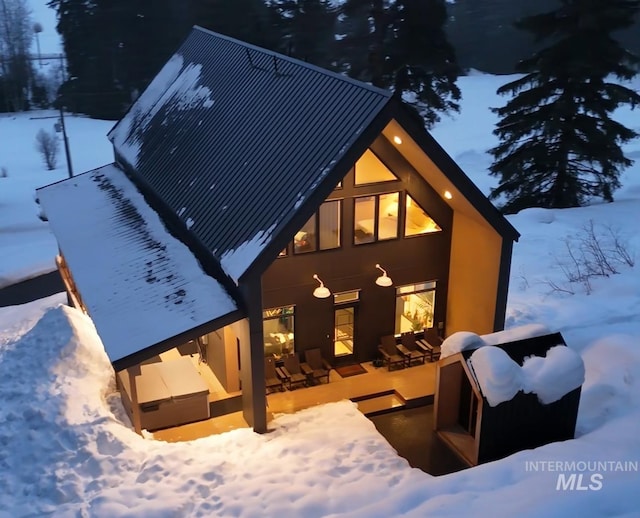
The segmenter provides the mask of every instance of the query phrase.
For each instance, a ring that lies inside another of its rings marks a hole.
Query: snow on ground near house
[[[57,252],[56,241],[47,224],[38,218],[39,207],[35,202],[35,189],[68,177],[63,144],[61,134],[57,133],[60,143],[57,168],[52,171],[46,170],[41,156],[35,149],[35,137],[40,128],[52,132],[58,114],[55,110],[15,114],[0,114],[0,170],[4,167],[9,175],[5,178],[0,177],[0,248],[2,255],[0,262],[0,287],[56,269],[54,259]],[[65,120],[71,151],[73,169],[76,174],[98,167],[112,161],[113,155],[110,144],[105,136],[114,123],[67,115]]]
[[[525,451],[499,461],[436,479],[408,467],[349,401],[313,408],[295,415],[279,416],[274,423],[275,432],[259,436],[246,429],[175,445],[140,438],[122,420],[124,415],[117,398],[113,395],[113,377],[91,324],[85,317],[66,307],[46,311],[47,306],[54,306],[64,299],[59,296],[25,306],[0,309],[0,518],[48,514],[59,516],[636,516],[640,508],[637,471],[603,471],[602,465],[596,468],[602,475],[600,490],[556,490],[558,469],[571,467],[555,463],[622,461],[640,464],[640,267],[619,266],[620,274],[593,280],[590,295],[579,286],[566,286],[559,262],[565,261],[565,236],[575,238],[591,219],[600,233],[603,224],[618,228],[629,249],[640,253],[640,167],[637,164],[622,177],[624,186],[613,203],[568,210],[529,209],[509,219],[523,236],[515,247],[507,321],[509,327],[542,322],[554,331],[561,331],[569,347],[581,355],[586,369],[575,440]],[[496,181],[486,176],[487,157],[483,150],[495,143],[491,135],[491,116],[485,107],[503,104],[492,94],[505,78],[480,75],[461,79],[464,113],[444,122],[433,133],[485,192]],[[32,152],[33,130],[12,148],[17,156],[3,154],[1,160],[27,159]],[[8,207],[3,183],[10,179],[0,179],[0,225],[12,218],[17,201]],[[638,112],[620,111],[619,119],[627,125],[638,128]],[[640,158],[640,139],[624,146],[629,156]],[[9,269],[18,263],[5,254],[2,268]],[[566,287],[574,295],[551,289],[550,282]],[[25,131],[25,122],[14,122],[12,133]],[[581,485],[588,488],[592,472],[587,470]],[[4,120],[0,119],[0,143],[6,134]],[[95,138],[95,145],[106,145],[106,139]]]

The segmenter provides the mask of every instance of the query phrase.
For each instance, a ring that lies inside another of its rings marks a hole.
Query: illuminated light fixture
[[[313,296],[317,298],[321,298],[321,299],[330,297],[331,293],[329,289],[325,287],[323,281],[319,278],[317,274],[313,274],[313,278],[319,282],[320,284],[313,292]]]
[[[451,192],[447,190],[445,190],[443,194],[444,194],[444,198],[448,199],[448,200],[452,199],[453,196]]]
[[[376,264],[375,267],[381,271],[382,275],[377,278],[375,282],[378,286],[385,287],[389,287],[393,285],[392,279],[387,275],[387,271],[380,266],[380,264]]]
[[[402,144],[402,140],[399,136],[395,136],[394,135],[393,140],[396,144],[400,145]]]

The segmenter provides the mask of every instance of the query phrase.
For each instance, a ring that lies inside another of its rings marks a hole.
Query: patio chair
[[[406,363],[405,357],[400,352],[397,347],[395,337],[392,335],[386,335],[381,337],[381,342],[378,347],[378,349],[382,355],[383,359],[383,363],[387,365],[389,372],[394,368],[404,368]]]
[[[316,382],[316,381],[321,382],[322,378],[326,378],[326,382],[329,383],[329,375],[331,368],[330,364],[322,357],[320,348],[315,348],[305,351],[305,362],[301,364],[301,369],[311,381]]]
[[[289,385],[288,387],[291,391],[295,385],[306,385],[307,381],[307,376],[302,370],[297,353],[284,357],[284,365],[280,368],[285,377],[284,382]]]
[[[405,355],[409,366],[414,362],[424,364],[427,357],[427,352],[418,346],[414,332],[406,332],[401,335],[401,342],[404,349],[400,351]]]
[[[443,340],[439,336],[426,338],[426,331],[425,334],[425,338],[420,339],[416,342],[419,349],[423,350],[427,356],[429,362],[437,361],[440,357],[441,353],[441,345]]]
[[[283,381],[284,375],[281,371],[276,365],[275,357],[270,356],[265,358],[265,380],[267,392],[268,394],[270,390],[275,390],[284,391],[284,386]]]

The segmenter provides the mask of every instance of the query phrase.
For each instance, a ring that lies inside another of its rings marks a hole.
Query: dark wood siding
[[[293,255],[290,245],[288,257],[277,258],[262,277],[263,307],[270,308],[295,304],[295,345],[298,352],[320,346],[327,360],[333,357],[333,329],[334,307],[333,298],[319,299],[313,297],[313,291],[318,283],[311,277],[317,273],[333,294],[345,291],[360,290],[355,331],[356,351],[355,361],[366,361],[376,358],[379,336],[394,333],[395,305],[395,287],[432,280],[437,281],[435,323],[444,322],[446,313],[447,285],[451,240],[452,211],[409,164],[390,164],[387,156],[384,162],[400,177],[401,181],[365,186],[353,186],[353,170],[344,178],[342,188],[334,190],[329,199],[343,199],[343,218],[342,247],[338,249]],[[436,221],[443,231],[435,233],[353,246],[353,196],[406,190]],[[375,279],[381,274],[374,266],[379,262],[388,272],[395,286],[387,288],[376,286]]]

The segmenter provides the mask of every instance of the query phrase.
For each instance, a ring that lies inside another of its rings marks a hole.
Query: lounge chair
[[[439,336],[434,337],[430,336],[427,340],[425,332],[425,338],[418,340],[417,343],[418,347],[425,351],[426,355],[427,354],[429,362],[436,361],[440,358],[441,352],[441,345],[443,341]]]
[[[414,362],[424,364],[427,357],[427,352],[418,346],[414,332],[406,332],[401,335],[401,344],[402,346],[401,351],[406,357],[408,365],[410,365]]]
[[[272,390],[276,390],[283,391],[284,387],[283,381],[284,375],[280,369],[276,367],[275,357],[265,357],[265,381],[266,385],[267,393]]]
[[[378,347],[378,349],[382,355],[383,359],[383,364],[387,365],[389,372],[394,368],[404,368],[406,364],[405,357],[400,352],[397,347],[395,337],[392,335],[386,335],[381,338],[381,342]]]
[[[295,385],[306,385],[307,381],[307,376],[302,370],[297,354],[298,353],[294,353],[284,358],[284,366],[280,368],[285,377],[284,382],[289,385],[288,387],[291,391]]]
[[[314,382],[321,382],[322,378],[326,378],[326,382],[329,383],[329,375],[331,368],[330,364],[322,357],[321,352],[319,348],[316,348],[305,351],[305,362],[301,364],[301,368],[308,378]]]

